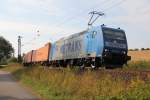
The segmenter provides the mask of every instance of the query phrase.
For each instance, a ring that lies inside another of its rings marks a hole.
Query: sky
[[[106,15],[99,18],[94,25],[96,26],[104,24],[109,27],[118,28],[124,29],[126,33],[128,42],[128,48],[150,48],[150,0],[0,0],[0,35],[10,41],[15,49],[15,52],[17,56],[17,39],[19,35],[22,36],[22,52],[27,52],[34,49],[38,48],[42,46],[48,42],[54,42],[59,39],[68,35],[82,31],[88,28],[87,24],[90,17],[89,12],[94,11],[102,11]]]

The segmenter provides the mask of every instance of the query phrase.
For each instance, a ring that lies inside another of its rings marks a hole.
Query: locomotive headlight
[[[103,50],[106,52],[109,50],[107,49]]]
[[[123,54],[126,54],[125,50],[124,52],[123,50]]]

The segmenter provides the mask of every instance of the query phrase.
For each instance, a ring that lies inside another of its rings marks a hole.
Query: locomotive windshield
[[[123,30],[115,29],[107,28],[103,28],[104,43],[106,47],[110,47],[117,48],[126,49],[127,47],[127,45],[125,33]]]

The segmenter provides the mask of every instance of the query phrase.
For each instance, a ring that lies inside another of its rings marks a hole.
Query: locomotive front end
[[[103,57],[102,55],[103,59],[103,63],[106,65],[117,65],[115,66],[119,65],[119,66],[127,63],[127,61],[128,61],[132,58],[126,54],[128,54],[128,46],[126,36],[124,31],[119,28],[117,29],[110,28],[106,27],[102,27],[102,29],[104,42]]]

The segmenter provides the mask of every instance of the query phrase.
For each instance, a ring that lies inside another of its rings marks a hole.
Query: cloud
[[[0,9],[1,13],[0,20],[0,34],[6,37],[12,42],[16,49],[17,47],[16,43],[17,45],[16,39],[18,35],[22,35],[24,38],[23,37],[23,42],[27,42],[33,38],[37,35],[37,30],[39,30],[40,36],[29,45],[25,46],[24,51],[28,51],[34,48],[39,47],[49,40],[55,41],[62,37],[75,33],[79,32],[87,28],[87,23],[89,18],[88,13],[90,11],[95,9],[100,11],[114,4],[121,0],[95,0],[87,2],[87,0],[73,0],[75,1],[69,0],[33,0],[4,0],[0,5],[2,9]],[[150,8],[149,4],[150,4],[149,0],[126,0],[124,3],[112,9],[111,8],[109,12],[106,12],[106,17],[103,18],[99,20],[97,25],[104,23],[105,23],[111,26],[120,27],[126,30],[129,42],[129,46],[133,48],[136,47],[143,47],[150,46],[145,43],[150,42],[148,38],[150,35],[148,34],[150,31]],[[5,16],[2,19],[1,16]],[[139,41],[143,41],[144,42],[139,42]],[[36,44],[34,45],[31,44]]]
[[[4,36],[7,39],[12,43],[15,48],[16,52],[17,50],[17,38],[20,34],[23,38],[22,39],[22,44],[24,44],[23,48],[23,52],[29,51],[33,49],[38,48],[46,43],[51,41],[53,42],[63,37],[68,35],[70,33],[74,33],[78,30],[79,32],[81,29],[77,27],[78,28],[75,28],[71,26],[55,27],[55,28],[45,24],[41,24],[37,25],[30,23],[24,22],[8,21],[0,20],[0,35]],[[36,32],[39,30],[39,33]],[[40,34],[40,36],[37,35]]]
[[[5,31],[9,29],[9,30],[14,31],[23,32],[27,33],[32,30],[33,30],[36,25],[33,25],[28,23],[24,23],[9,21],[0,21],[0,26],[2,31]]]

